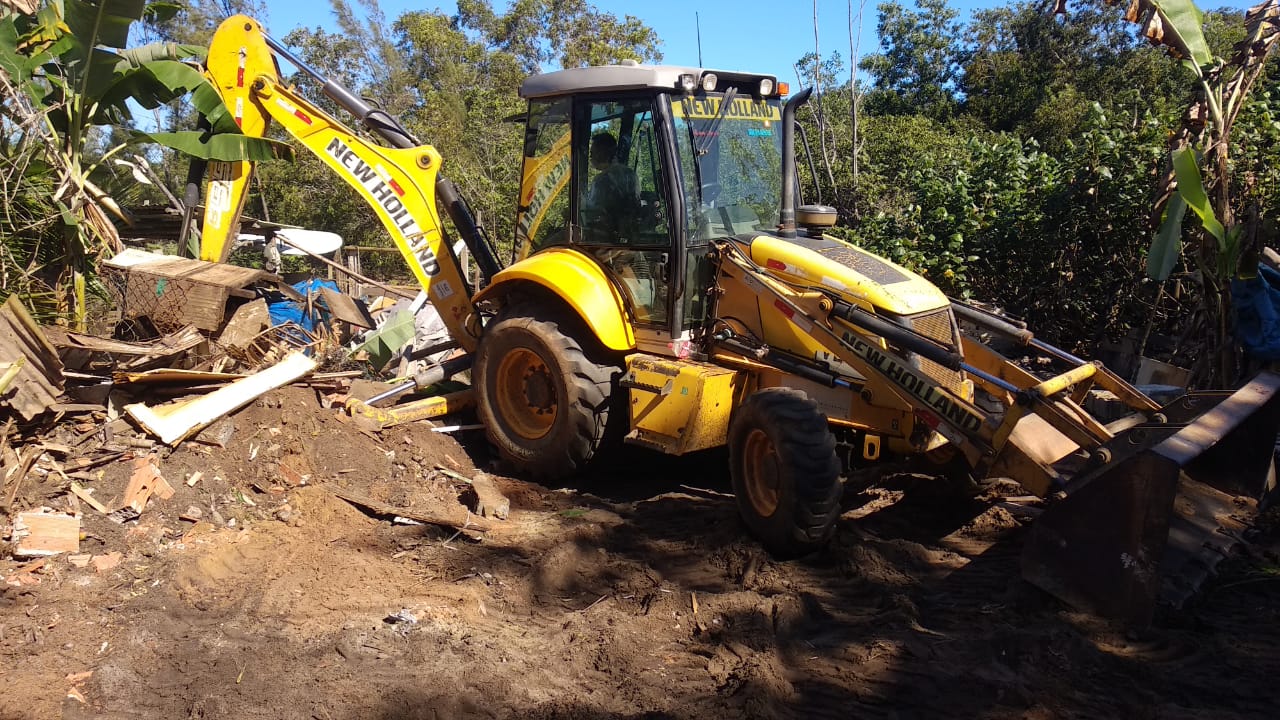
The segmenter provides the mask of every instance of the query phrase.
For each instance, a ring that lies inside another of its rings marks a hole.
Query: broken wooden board
[[[232,315],[216,338],[216,343],[222,347],[243,350],[271,325],[268,306],[265,299],[259,299],[240,306]]]
[[[335,319],[363,328],[374,328],[376,324],[362,300],[355,299],[326,287],[320,287],[320,295],[325,305]]]
[[[152,495],[164,501],[173,497],[175,491],[158,470],[158,459],[154,454],[146,457],[135,458],[133,462],[133,471],[123,497],[123,508],[131,509],[136,513],[141,514]]]
[[[214,331],[221,328],[225,317],[227,300],[233,295],[252,294],[242,292],[243,288],[258,281],[270,280],[273,276],[263,271],[231,265],[150,253],[135,249],[128,249],[101,264],[102,270],[111,269],[120,279],[111,284],[119,296],[118,304],[125,318],[148,317],[158,329],[174,328],[189,324],[203,330]]]
[[[160,362],[180,355],[195,347],[205,340],[204,336],[195,326],[187,325],[180,329],[151,342],[128,342],[73,332],[54,327],[44,328],[52,345],[67,350],[78,350],[90,353],[103,353],[115,356],[126,356],[131,358],[120,367],[134,367]]]
[[[8,406],[27,420],[34,418],[56,402],[63,389],[63,367],[56,350],[16,295],[11,295],[0,309],[0,363],[10,363],[9,371],[14,373],[7,389],[0,393],[0,406]],[[12,364],[20,365],[16,371],[12,371]]]
[[[182,383],[189,385],[204,385],[228,382],[245,378],[244,374],[190,370],[168,369],[162,368],[143,372],[130,372],[120,371],[114,372],[112,376],[113,382],[119,385],[134,384]]]
[[[38,510],[18,513],[13,526],[13,537],[18,540],[14,552],[15,556],[43,556],[54,555],[66,552],[77,552],[79,548],[80,520],[77,516]]]
[[[277,364],[253,375],[241,379],[198,399],[177,402],[155,408],[151,408],[142,403],[127,405],[124,410],[149,432],[171,445],[254,400],[267,392],[297,380],[315,369],[316,361],[296,351]]]
[[[43,452],[38,446],[27,446],[19,451],[14,462],[5,462],[6,468],[3,478],[5,491],[3,508],[6,510],[12,507],[19,490],[28,473]]]

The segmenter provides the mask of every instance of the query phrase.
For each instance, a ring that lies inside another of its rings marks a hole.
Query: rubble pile
[[[308,484],[319,485],[369,513],[440,525],[480,538],[490,522],[460,505],[406,508],[369,497],[366,488],[342,487],[337,477],[315,478],[302,463],[279,457],[272,482],[170,468],[169,458],[183,446],[225,449],[238,429],[233,414],[250,403],[271,403],[268,393],[288,385],[310,389],[301,396],[334,414],[351,432],[371,435],[404,422],[422,422],[469,406],[469,390],[461,383],[445,382],[422,388],[401,380],[403,392],[387,393],[393,381],[447,359],[454,351],[425,296],[356,298],[341,293],[333,282],[311,280],[291,286],[263,271],[128,250],[108,261],[103,275],[118,302],[104,334],[90,334],[37,323],[15,295],[0,307],[0,480],[0,575],[10,587],[39,583],[41,575],[62,565],[103,573],[118,565],[126,548],[111,547],[104,522],[178,541],[207,527],[234,526],[236,518],[222,516],[217,505],[166,506],[196,495],[178,491],[212,485],[233,504],[255,508],[251,495],[259,492],[276,501],[266,514],[285,521],[293,520],[284,492]],[[382,394],[388,403],[402,403],[416,391],[427,409],[403,415],[363,400]],[[506,508],[480,475],[473,479],[457,472],[440,467],[466,485],[478,480],[485,506]],[[159,504],[185,527],[146,528],[145,517]],[[251,456],[263,448],[281,454],[279,445],[249,443]],[[438,430],[475,427],[454,417]],[[280,427],[250,428],[276,437]]]

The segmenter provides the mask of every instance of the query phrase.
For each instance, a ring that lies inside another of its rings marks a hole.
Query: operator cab
[[[749,233],[774,232],[778,226],[783,182],[781,89],[773,76],[671,66],[629,64],[573,69],[529,77],[519,91],[528,102],[516,244],[521,258],[549,246],[568,245],[596,258],[625,297],[634,318],[638,344],[669,353],[705,320],[712,269],[708,257],[712,240]]]

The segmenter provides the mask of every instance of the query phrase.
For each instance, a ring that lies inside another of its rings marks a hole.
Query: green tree
[[[1184,103],[1185,85],[1175,78],[1176,73],[1154,48],[1143,42],[1117,14],[1104,6],[1102,0],[1083,0],[1073,6],[1068,20],[1051,14],[1046,0],[1037,0],[977,11],[966,35],[968,46],[960,86],[965,98],[965,110],[993,130],[1016,131],[1038,138],[1045,147],[1060,147],[1085,118],[1092,102],[1101,102],[1108,111],[1136,113],[1151,111],[1160,114]]]
[[[514,0],[505,14],[497,15],[487,0],[459,0],[456,19],[459,29],[477,31],[483,35],[483,42],[492,50],[516,57],[525,73],[534,73],[553,63],[563,68],[609,64],[628,59],[648,61],[661,59],[660,41],[655,32],[634,16],[619,17],[599,10],[584,0]]]
[[[961,73],[960,56],[961,25],[957,20],[957,12],[948,6],[945,0],[918,0],[916,10],[907,9],[894,0],[878,5],[877,32],[884,50],[880,54],[864,56],[859,65],[872,77],[872,91],[867,95],[866,106],[869,112],[877,114],[908,114],[921,113],[940,120],[951,117],[955,112],[958,103],[954,93]]]
[[[818,154],[816,161],[824,172],[821,185],[815,184],[818,200],[825,202],[829,198],[820,191],[820,187],[826,187],[832,196],[837,187],[833,165],[837,160],[837,139],[835,135],[837,126],[842,126],[847,119],[842,114],[838,122],[828,122],[828,112],[836,112],[835,108],[829,108],[832,94],[839,94],[841,84],[838,79],[844,71],[844,64],[839,52],[834,52],[823,60],[815,51],[801,57],[795,65],[798,81],[815,89],[814,97],[805,108],[811,122],[805,125],[815,131],[815,143],[808,149]],[[840,105],[846,105],[845,101],[836,101]]]

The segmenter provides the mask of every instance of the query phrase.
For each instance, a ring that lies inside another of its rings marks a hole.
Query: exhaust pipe
[[[795,146],[795,111],[810,99],[814,88],[806,88],[792,97],[785,103],[782,114],[782,187],[781,204],[778,229],[778,235],[783,238],[797,238],[796,223],[796,186],[798,182],[796,175]]]

